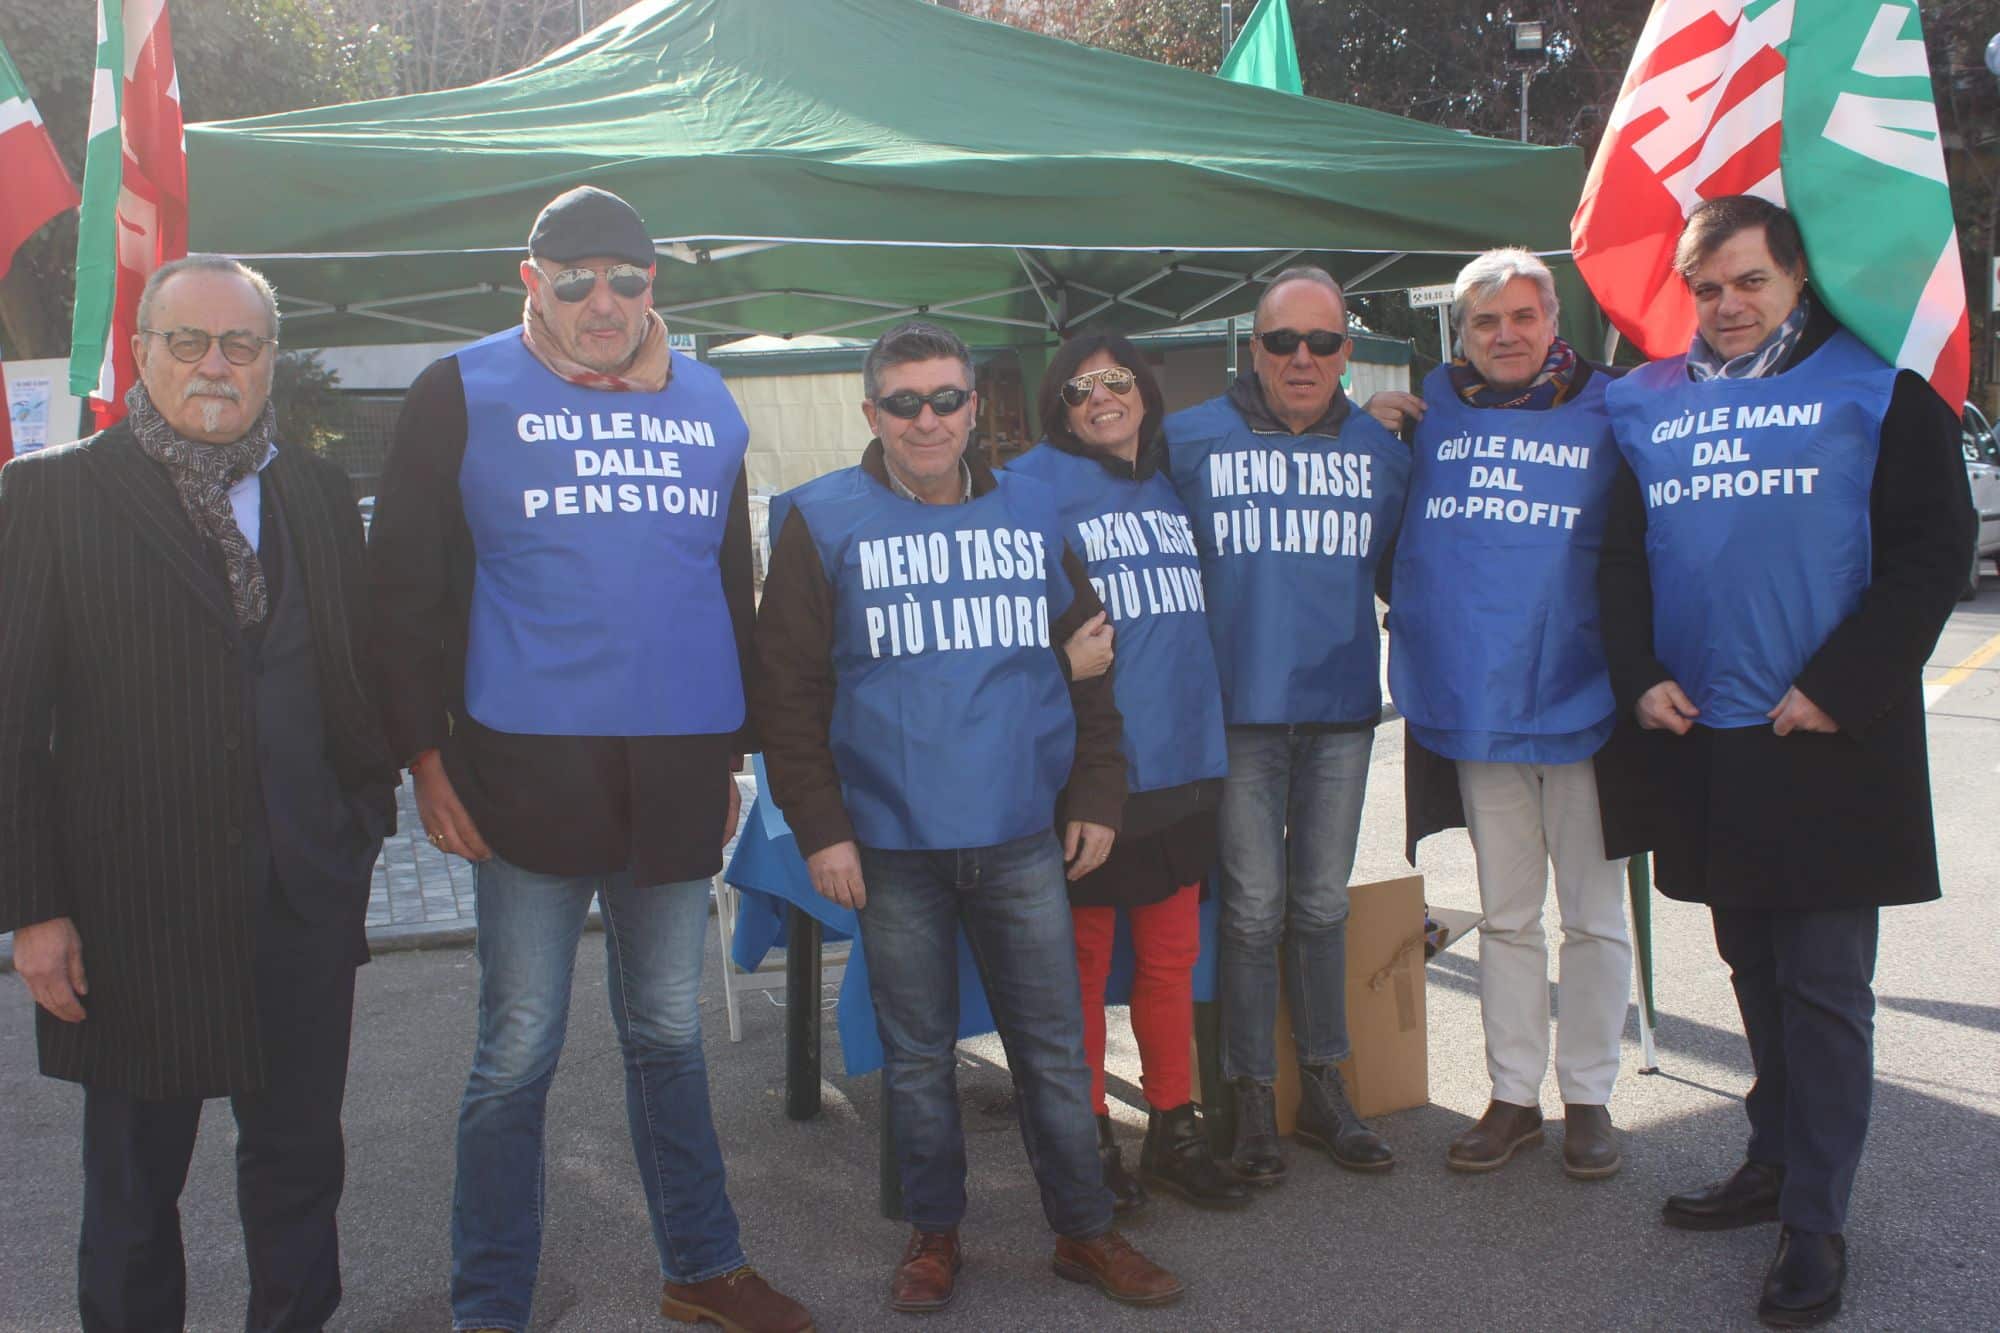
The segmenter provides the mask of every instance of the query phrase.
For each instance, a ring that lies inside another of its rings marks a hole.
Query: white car
[[[1969,600],[1977,595],[1982,560],[2000,557],[2000,439],[1996,439],[1995,430],[1978,408],[1968,402],[1964,408],[1962,445],[1977,521],[1975,552],[1962,600]]]

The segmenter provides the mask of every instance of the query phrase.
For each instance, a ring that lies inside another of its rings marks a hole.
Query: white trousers
[[[1485,921],[1480,932],[1480,988],[1488,1067],[1495,1099],[1522,1106],[1538,1106],[1550,1048],[1548,949],[1543,923],[1549,864],[1553,862],[1562,929],[1556,1050],[1556,1078],[1565,1104],[1607,1105],[1619,1069],[1621,1037],[1631,985],[1632,955],[1625,914],[1626,862],[1605,857],[1593,762],[1556,765],[1458,761],[1459,784],[1475,854]]]

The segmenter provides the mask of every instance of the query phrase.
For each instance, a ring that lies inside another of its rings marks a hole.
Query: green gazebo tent
[[[1449,281],[1468,254],[1510,241],[1567,260],[1568,220],[1585,171],[1580,151],[1477,138],[1395,116],[1240,85],[975,19],[917,0],[656,0],[636,5],[527,69],[470,87],[188,128],[193,243],[257,261],[284,293],[288,343],[324,346],[485,333],[519,318],[516,260],[536,210],[559,190],[589,182],[625,196],[659,233],[661,311],[683,332],[872,335],[897,317],[923,310],[979,342],[1037,343],[1078,326],[1140,330],[1246,311],[1268,275],[1290,262],[1320,261],[1357,293]],[[1590,311],[1580,284],[1570,305]]]

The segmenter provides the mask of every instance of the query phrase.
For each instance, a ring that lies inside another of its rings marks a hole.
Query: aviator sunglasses
[[[567,304],[577,303],[588,298],[598,282],[599,273],[589,268],[571,268],[554,274],[550,279],[551,289],[558,301]],[[645,292],[651,281],[649,270],[628,263],[611,266],[603,275],[615,295],[627,299],[636,298]]]
[[[962,409],[970,397],[970,391],[963,388],[949,387],[936,390],[927,395],[919,394],[913,390],[903,390],[875,399],[878,408],[899,419],[914,420],[920,416],[924,407],[928,405],[938,417],[947,417]]]
[[[1314,357],[1328,357],[1339,351],[1346,341],[1346,335],[1341,332],[1319,329],[1304,333],[1291,329],[1277,329],[1256,335],[1258,341],[1269,354],[1284,357],[1292,355],[1302,342]]]
[[[1134,372],[1122,366],[1112,366],[1079,375],[1064,382],[1061,392],[1064,402],[1071,407],[1080,406],[1089,400],[1095,384],[1100,383],[1113,394],[1122,396],[1130,392],[1137,380]]]

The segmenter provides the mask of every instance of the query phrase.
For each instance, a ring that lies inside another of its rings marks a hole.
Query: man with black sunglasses
[[[1394,1166],[1393,1150],[1352,1109],[1336,1066],[1350,1054],[1345,1014],[1348,895],[1373,737],[1381,712],[1374,574],[1400,522],[1410,470],[1409,449],[1340,391],[1347,355],[1345,300],[1335,279],[1318,267],[1286,269],[1272,281],[1256,308],[1252,368],[1221,397],[1166,418],[1168,470],[1194,522],[1225,712],[1228,767],[1220,815],[1219,959],[1224,1075],[1231,1082],[1237,1114],[1233,1166],[1250,1184],[1275,1185],[1288,1170],[1276,1137],[1274,1032],[1283,942],[1284,977],[1301,1080],[1295,1132],[1349,1170],[1378,1173]]]
[[[863,413],[876,435],[858,463],[783,494],[772,504],[773,553],[757,627],[759,713],[772,798],[786,814],[819,893],[856,911],[885,1063],[888,1107],[911,1236],[891,1283],[891,1308],[917,1314],[949,1305],[961,1263],[958,1226],[966,1207],[964,1141],[955,1086],[958,931],[971,943],[1021,1100],[1021,1129],[1056,1243],[1054,1271],[1132,1305],[1173,1302],[1182,1285],[1112,1230],[1113,1201],[1102,1177],[1066,884],[1107,859],[1126,795],[1125,764],[1110,674],[1071,682],[1060,644],[1104,609],[1064,537],[1055,494],[1045,483],[988,469],[964,456],[976,408],[970,353],[953,333],[914,321],[886,331],[865,359]]]
[[[663,1274],[662,1315],[772,1333],[809,1328],[810,1316],[746,1264],[712,1121],[698,1007],[711,879],[737,819],[733,769],[750,747],[742,674],[753,619],[744,422],[718,373],[671,350],[651,297],[654,247],[641,217],[619,197],[584,186],[556,198],[538,216],[519,273],[528,293],[523,322],[433,363],[410,388],[386,467],[369,550],[380,621],[374,658],[396,756],[413,771],[420,817],[433,844],[474,862],[480,981],[477,1046],[459,1114],[451,1292],[455,1329],[526,1328],[541,1250],[544,1108],[564,1036],[576,949],[594,898],[604,923],[608,998],[625,1056],[628,1120]]]

